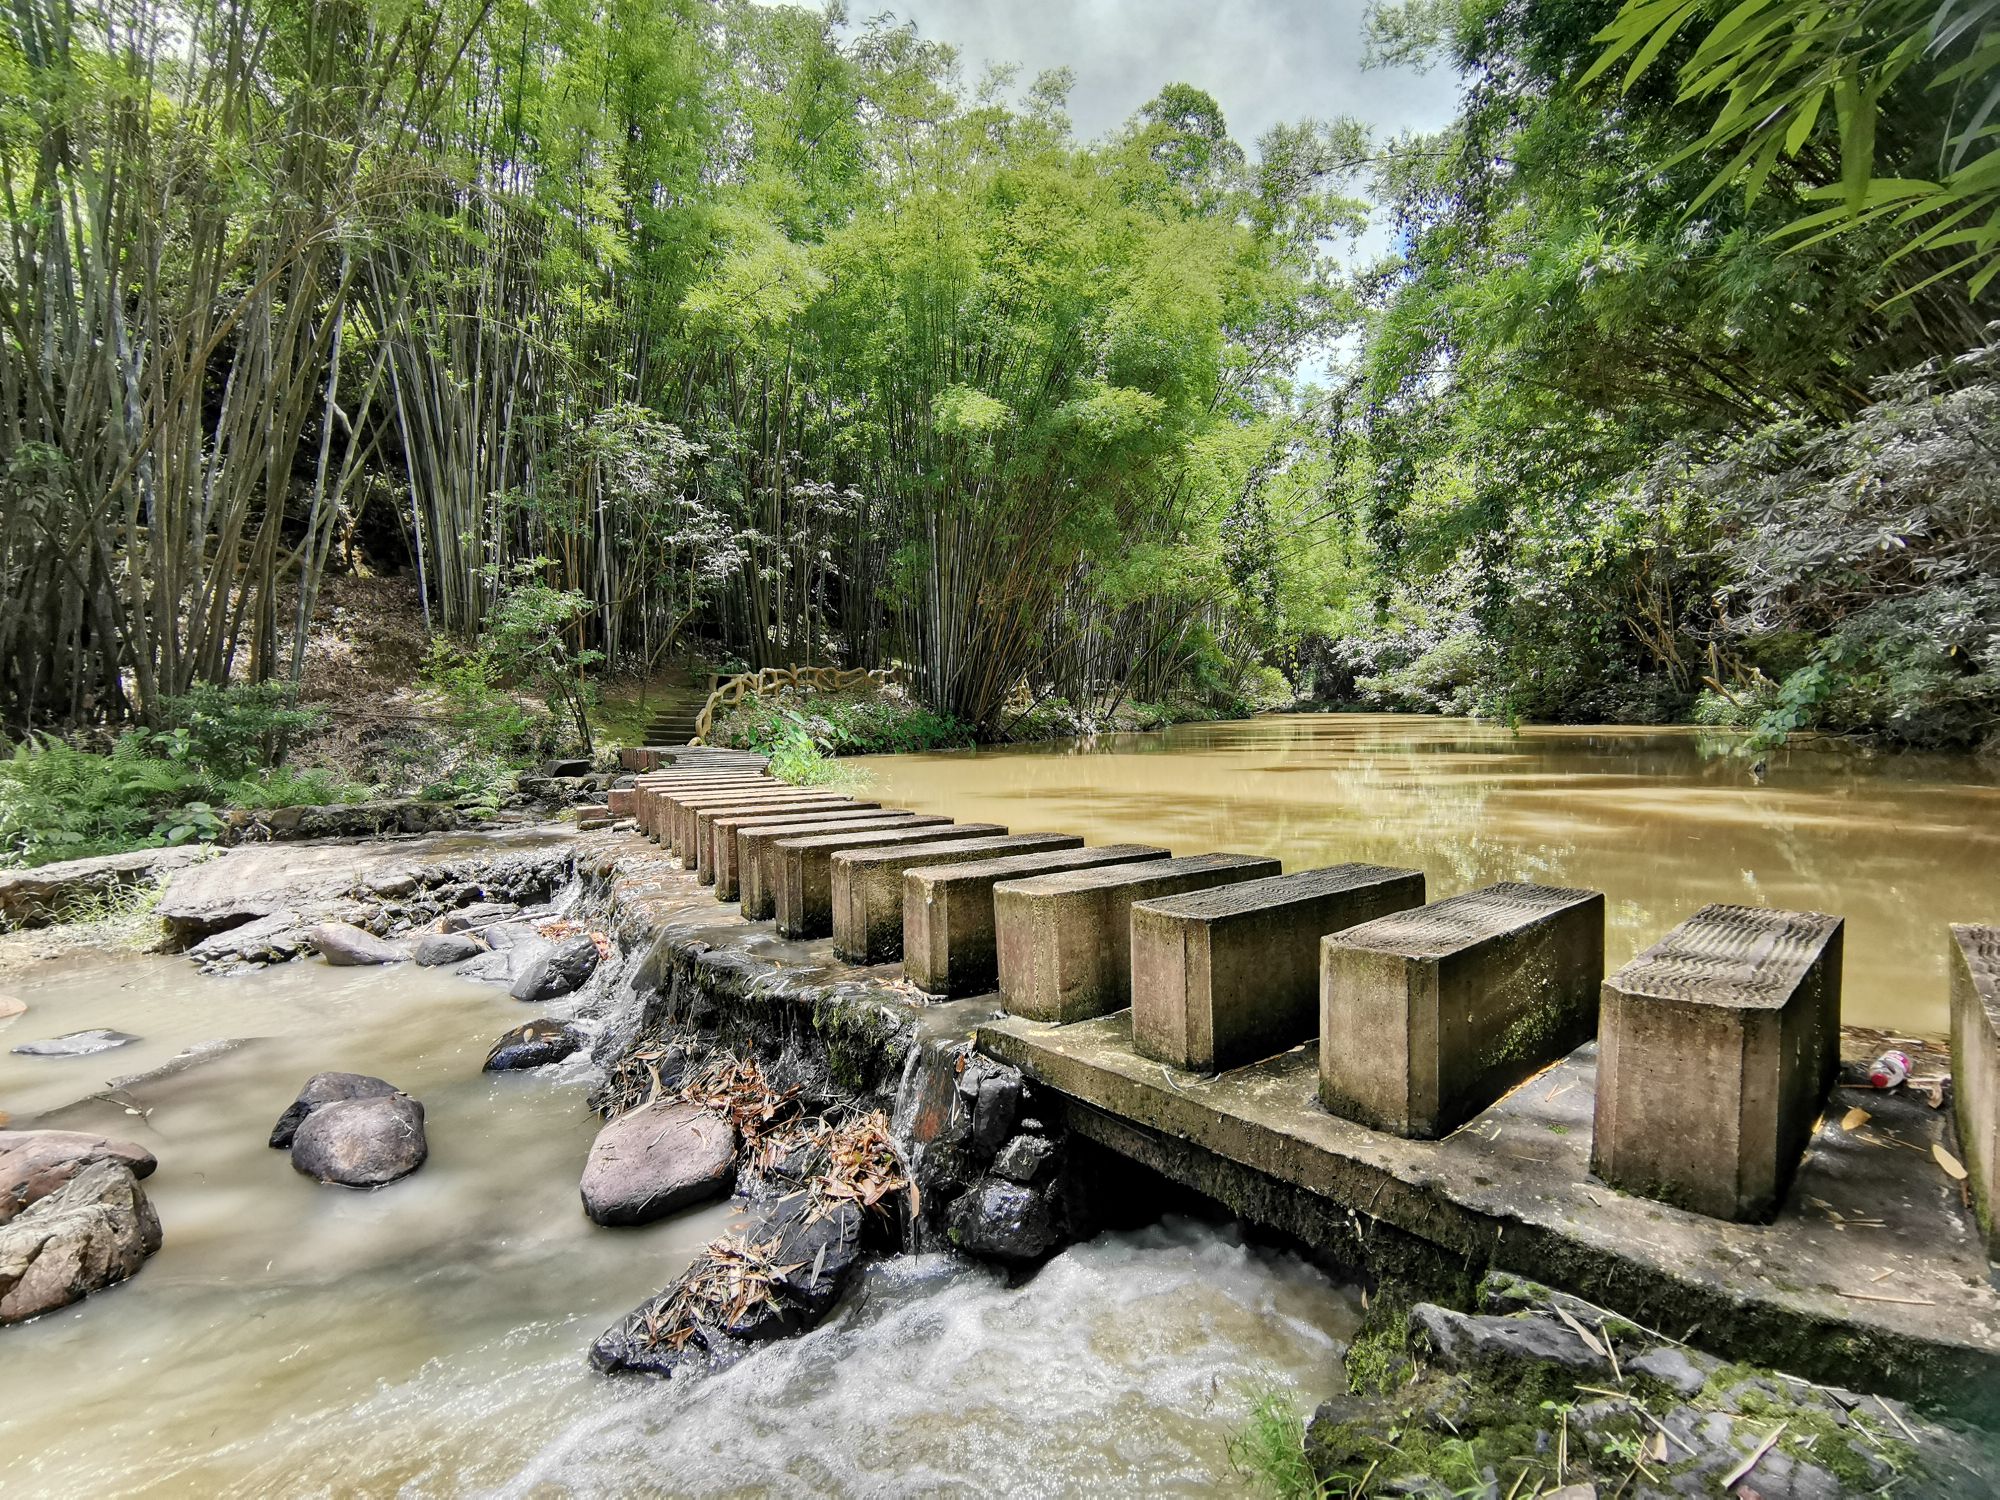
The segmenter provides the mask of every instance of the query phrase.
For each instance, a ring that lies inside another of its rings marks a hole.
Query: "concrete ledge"
[[[738,874],[741,913],[750,920],[774,920],[777,912],[777,893],[782,879],[777,845],[784,840],[834,832],[864,832],[905,828],[940,830],[954,826],[951,818],[940,815],[917,815],[891,810],[877,814],[861,816],[829,826],[794,826],[792,820],[774,817],[769,825],[759,825],[738,833]]]
[[[790,822],[800,834],[817,827],[837,828],[852,817],[895,816],[902,810],[881,808],[878,804],[862,802],[851,807],[799,814],[795,817],[774,817],[765,813],[730,813],[717,816],[709,835],[712,848],[714,889],[718,900],[731,901],[739,899],[738,853],[738,833],[747,827],[763,830]]]
[[[1425,883],[1420,871],[1351,863],[1133,904],[1131,911],[1131,962],[1134,1041],[1141,1054],[1186,1070],[1211,1073],[1266,1057],[1318,1034],[1320,940],[1329,933],[1424,903]]]
[[[873,810],[880,804],[858,801],[840,794],[824,792],[783,797],[760,793],[732,806],[700,808],[688,818],[692,831],[691,842],[683,860],[703,885],[713,882],[715,864],[712,831],[718,817],[733,813],[753,813],[774,805],[802,810]]]
[[[1322,1101],[1331,1112],[1377,1129],[1422,1139],[1443,1136],[1543,1066],[1594,1035],[1603,973],[1604,900],[1597,892],[1505,882],[1363,924],[1322,939],[1320,1048]]]
[[[998,882],[1077,869],[1158,861],[1171,857],[1168,849],[1141,845],[1112,845],[1039,854],[1010,856],[905,873],[903,885],[903,952],[905,976],[926,993],[946,997],[963,997],[996,989],[998,980],[993,890]]]
[[[670,835],[665,798],[673,792],[777,785],[773,779],[759,774],[733,773],[725,775],[686,775],[670,772],[643,774],[635,780],[635,817],[642,832],[657,842],[670,842]]]
[[[691,870],[694,866],[694,840],[697,815],[704,809],[723,809],[751,811],[767,805],[775,809],[809,803],[819,806],[838,800],[821,793],[803,793],[798,789],[775,784],[725,791],[703,792],[669,797],[671,844],[672,851]]]
[[[832,929],[832,857],[841,850],[882,848],[1008,833],[1004,826],[991,824],[950,825],[950,833],[940,833],[935,826],[905,826],[877,830],[822,834],[776,840],[771,846],[776,876],[772,889],[776,903],[776,922],[780,935],[794,939],[830,936]]]
[[[999,883],[994,888],[999,983],[1004,1004],[1011,1013],[1045,1021],[1075,1021],[1121,1009],[1131,1002],[1130,911],[1134,902],[1275,875],[1282,869],[1277,860],[1230,853],[1216,853],[1144,863],[1092,868]]]
[[[1952,925],[1951,1042],[1955,1115],[1961,1152],[1967,1169],[1974,1208],[1991,1256],[2000,1260],[2000,925]]]
[[[881,850],[848,850],[834,855],[831,867],[834,953],[846,962],[871,965],[901,959],[903,934],[903,881],[906,871],[923,866],[950,865],[981,858],[1081,848],[1083,839],[1072,835],[1024,834],[961,839]]]
[[[1988,1282],[1984,1241],[1945,1174],[1921,1166],[1947,1121],[1918,1097],[1839,1088],[1785,1206],[1767,1227],[1721,1221],[1610,1191],[1587,1180],[1596,1046],[1591,1043],[1442,1141],[1411,1140],[1371,1130],[1317,1108],[1314,1052],[1306,1046],[1215,1078],[1170,1074],[1132,1051],[1129,1014],[1059,1027],[1008,1016],[979,1028],[980,1047],[1084,1107],[1069,1111],[1069,1124],[1262,1222],[1288,1228],[1279,1188],[1297,1189],[1295,1205],[1329,1204],[1353,1229],[1369,1268],[1393,1274],[1398,1231],[1437,1247],[1474,1277],[1490,1267],[1532,1277],[1719,1352],[1827,1381],[1990,1414],[2000,1407],[2000,1295]],[[1836,1117],[1854,1102],[1877,1112],[1863,1133],[1841,1132]]]
[[[1727,905],[1705,906],[1606,980],[1602,988],[1592,1170],[1613,1187],[1720,1218],[1759,1221],[1775,1211],[1796,1169],[1838,1069],[1842,921],[1836,916]]]

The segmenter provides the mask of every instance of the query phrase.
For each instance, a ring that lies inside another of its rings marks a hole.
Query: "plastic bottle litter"
[[[1910,1076],[1911,1062],[1907,1054],[1899,1050],[1889,1050],[1880,1055],[1869,1066],[1869,1079],[1871,1086],[1877,1089],[1895,1088]]]

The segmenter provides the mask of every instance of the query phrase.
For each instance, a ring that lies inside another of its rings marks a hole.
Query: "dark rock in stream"
[[[61,1058],[89,1056],[111,1050],[140,1040],[138,1036],[113,1030],[99,1028],[68,1033],[54,1038],[20,1044],[10,1049],[13,1053],[26,1056]]]
[[[388,1096],[339,1100],[317,1108],[298,1126],[290,1154],[295,1169],[324,1183],[361,1188],[380,1187],[416,1171],[428,1157],[423,1104],[398,1092]]]
[[[725,1195],[733,1178],[740,1137],[734,1125],[717,1114],[694,1105],[664,1102],[629,1111],[603,1127],[593,1144],[582,1175],[581,1194],[586,1212],[595,1222],[613,1227],[650,1223],[683,1206]]]
[[[412,952],[413,962],[422,967],[446,966],[459,963],[486,951],[484,944],[470,934],[438,932],[428,934],[418,940]]]
[[[290,1149],[299,1126],[313,1113],[326,1105],[346,1100],[393,1096],[399,1092],[395,1086],[380,1078],[348,1072],[329,1071],[314,1075],[279,1119],[270,1134],[269,1145],[276,1149]]]
[[[506,1071],[536,1068],[564,1060],[579,1050],[585,1040],[580,1029],[561,1020],[540,1019],[523,1024],[506,1033],[495,1043],[484,1064],[484,1071]]]
[[[450,913],[442,919],[441,930],[447,933],[462,933],[471,932],[500,923],[514,913],[516,908],[509,904],[478,901]]]
[[[1020,1184],[1032,1184],[1048,1165],[1055,1153],[1054,1145],[1043,1136],[1023,1134],[1015,1137],[1000,1151],[993,1164],[993,1172],[998,1176]]]
[[[86,1166],[67,1181],[0,1226],[0,1324],[13,1323],[58,1309],[136,1273],[162,1242],[158,1217],[132,1170],[118,1160],[100,1160]]]
[[[600,952],[590,935],[581,933],[564,939],[518,972],[509,990],[513,998],[530,1003],[543,1003],[573,993],[585,984],[600,963]]]
[[[345,922],[331,921],[316,925],[307,936],[310,943],[332,966],[361,966],[393,964],[406,961],[410,955],[405,949],[380,938],[362,928]]]
[[[114,1161],[126,1167],[136,1178],[147,1178],[157,1167],[156,1157],[142,1146],[88,1132],[57,1130],[0,1130],[0,1224],[7,1223],[30,1205],[62,1187],[84,1169],[101,1161]]]
[[[1018,1183],[994,1178],[977,1185],[951,1205],[948,1234],[954,1244],[970,1253],[1011,1262],[1031,1262],[1048,1253],[1060,1239],[1054,1210],[1046,1194]]]

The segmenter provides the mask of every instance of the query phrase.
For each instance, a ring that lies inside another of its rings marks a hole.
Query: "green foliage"
[[[475,649],[483,659],[482,668],[543,696],[553,716],[569,721],[586,753],[593,747],[588,712],[595,690],[588,671],[602,660],[601,652],[577,644],[584,620],[591,614],[591,603],[579,590],[555,588],[544,576],[553,564],[540,555],[503,568],[495,564],[486,570],[487,582],[499,590]]]
[[[768,769],[775,778],[789,784],[805,786],[837,784],[852,778],[852,774],[824,754],[801,723],[778,738],[769,748]]]
[[[794,699],[746,699],[721,718],[712,737],[717,744],[772,753],[788,742],[802,738],[823,755],[834,756],[913,752],[969,745],[975,739],[969,726],[913,700],[888,695],[810,694]]]
[[[1298,1409],[1295,1394],[1287,1387],[1272,1385],[1251,1392],[1251,1411],[1243,1426],[1229,1439],[1227,1451],[1232,1468],[1254,1493],[1275,1500],[1319,1500],[1330,1492],[1313,1473],[1303,1447],[1304,1421]]]
[[[475,752],[490,758],[512,758],[524,762],[534,754],[545,738],[543,718],[525,707],[505,689],[503,674],[492,650],[483,643],[468,648],[440,635],[431,641],[420,680],[443,700],[450,722]]]
[[[163,724],[178,737],[170,754],[201,773],[228,781],[244,779],[260,768],[281,766],[293,743],[321,728],[326,717],[321,709],[299,706],[296,685],[274,681],[261,683],[195,684],[186,694],[165,700],[162,711]]]

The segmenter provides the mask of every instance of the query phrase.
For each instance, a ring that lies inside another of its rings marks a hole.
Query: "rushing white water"
[[[164,1224],[165,1248],[130,1282],[35,1322],[0,1330],[0,1495],[804,1495],[1205,1493],[1230,1480],[1225,1447],[1257,1382],[1284,1381],[1312,1400],[1335,1384],[1335,1344],[1355,1318],[1346,1292],[1295,1258],[1247,1248],[1214,1229],[1184,1222],[1072,1248],[1018,1289],[993,1272],[929,1258],[880,1266],[829,1325],[699,1383],[614,1380],[588,1370],[584,1354],[597,1332],[672,1278],[730,1216],[708,1207],[640,1231],[596,1229],[580,1213],[575,1182],[595,1126],[577,1068],[499,1077],[478,1071],[492,1037],[533,1014],[497,989],[414,968],[333,970],[314,960],[226,980],[200,977],[184,959],[76,956],[0,979],[30,1010],[0,1027],[0,1102],[17,1124],[106,1130],[145,1142],[162,1163],[148,1185]],[[272,1122],[309,1074],[325,1067],[379,1073],[425,1101],[432,1156],[421,1172],[376,1194],[311,1184],[264,1143]],[[80,1060],[16,1057],[4,1050],[23,1041],[99,1025],[140,1034],[141,1043]],[[156,1067],[193,1042],[255,1038],[186,1072],[82,1103],[113,1077]]]

